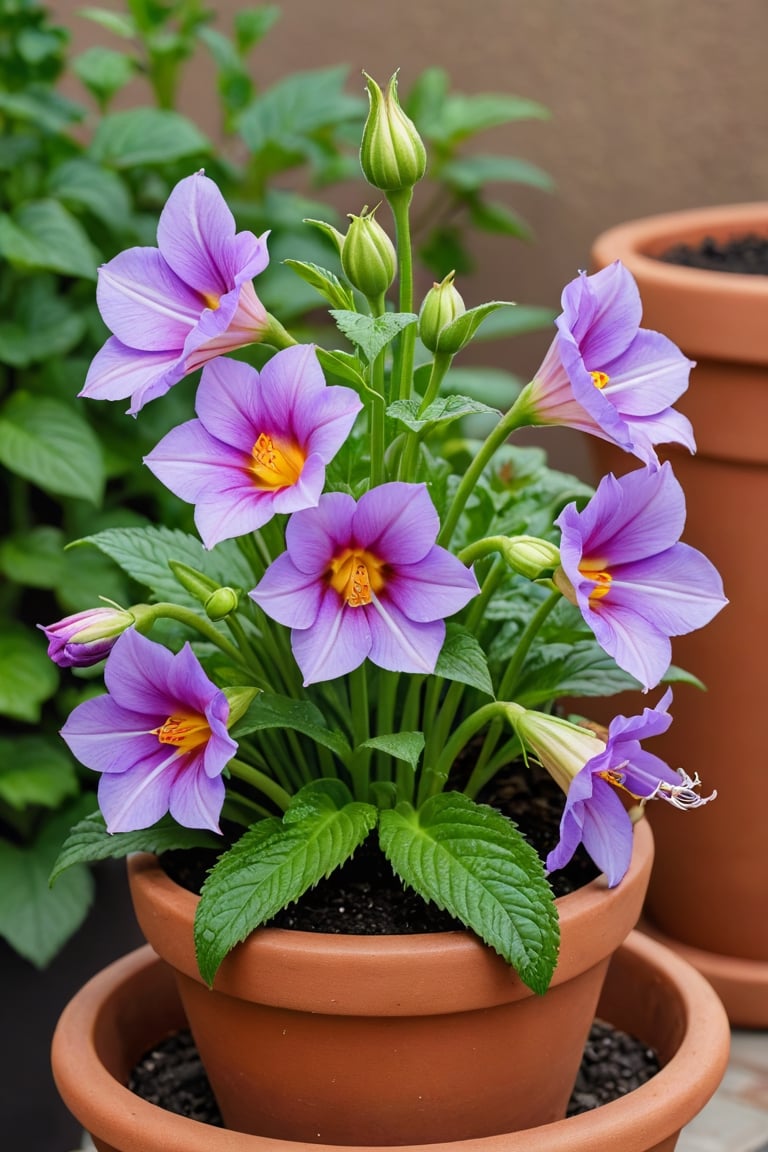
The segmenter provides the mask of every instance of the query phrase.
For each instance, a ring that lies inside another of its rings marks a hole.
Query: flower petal
[[[110,833],[133,831],[150,827],[163,817],[168,810],[170,793],[175,774],[173,761],[179,757],[176,749],[170,749],[166,757],[158,763],[142,762],[131,766],[129,770],[122,774],[102,775],[98,787],[98,802]]]
[[[371,489],[360,498],[354,515],[353,528],[355,542],[392,565],[413,564],[423,560],[434,544],[440,526],[437,513],[425,484],[390,482]]]
[[[286,544],[292,560],[298,570],[307,574],[321,575],[326,571],[332,559],[351,544],[353,536],[352,526],[356,507],[354,499],[344,492],[323,493],[316,507],[299,511],[292,516],[286,528]]]
[[[282,624],[295,629],[307,629],[315,622],[321,607],[323,588],[315,573],[307,573],[298,569],[288,553],[282,553],[268,568],[257,585],[248,595],[272,618]]]
[[[604,780],[598,778],[593,780],[593,795],[590,803],[584,806],[582,842],[589,856],[606,876],[609,887],[614,887],[622,880],[629,867],[632,853],[633,827],[629,817],[620,799],[611,786]]]
[[[186,758],[189,762],[180,769],[170,789],[169,802],[170,815],[181,825],[190,828],[208,828],[215,832],[220,832],[219,819],[225,797],[225,782],[220,774],[212,777],[203,770],[202,758],[198,756],[194,760],[190,757]]]
[[[638,289],[634,278],[626,267],[618,260],[590,276],[583,272],[565,287],[561,300],[563,315],[555,322],[561,332],[567,331],[580,348],[587,371],[600,370],[628,348],[638,330],[642,314],[642,308]]]
[[[695,366],[670,339],[655,331],[640,329],[628,348],[603,368],[610,379],[603,392],[624,416],[652,416],[675,403],[688,387],[690,370]]]
[[[362,664],[370,652],[371,638],[367,609],[346,607],[332,589],[327,589],[312,626],[303,630],[294,629],[291,634],[292,651],[304,678],[305,685],[337,678],[350,672]]]
[[[247,364],[219,356],[204,367],[196,396],[195,409],[204,428],[215,439],[249,456],[262,428],[263,413],[259,395],[259,373]]]
[[[443,619],[424,623],[411,621],[390,599],[374,597],[372,603],[373,610],[368,609],[371,640],[370,659],[380,667],[394,671],[432,674],[444,641],[446,628]]]
[[[445,618],[460,610],[478,593],[479,588],[475,575],[456,556],[436,544],[418,564],[398,565],[387,579],[385,596],[411,621],[427,622]]]
[[[121,342],[131,347],[146,351],[181,351],[188,335],[198,322],[204,303],[172,270],[157,249],[137,247],[125,250],[99,269],[97,289],[97,303],[104,321]]]
[[[158,726],[167,717],[156,713],[154,717],[140,714],[121,707],[110,695],[106,694],[84,701],[73,710],[61,731],[61,736],[75,757],[88,768],[103,773],[124,773],[135,762],[148,761],[158,750],[157,736],[152,735],[152,728]]]
[[[149,717],[161,716],[163,720],[172,713],[178,701],[168,687],[168,682],[174,658],[172,653],[162,645],[155,643],[131,628],[118,638],[105,667],[104,680],[113,700],[124,708]]]
[[[134,415],[146,402],[163,394],[185,374],[176,352],[144,352],[129,348],[114,337],[110,337],[91,362],[84,386],[78,396],[96,399],[116,400],[131,397],[133,401],[129,412]]]

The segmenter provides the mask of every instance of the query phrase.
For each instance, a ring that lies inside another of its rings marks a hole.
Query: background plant
[[[270,230],[271,269],[259,281],[264,302],[297,330],[309,331],[317,301],[311,266],[337,267],[335,248],[326,235],[301,224],[306,216],[338,223],[329,207],[311,198],[311,191],[348,177],[356,167],[354,143],[359,137],[366,102],[346,91],[348,71],[341,67],[291,75],[261,90],[254,79],[259,46],[281,13],[269,3],[238,11],[229,36],[213,26],[213,12],[194,0],[166,3],[131,0],[122,13],[89,7],[81,14],[101,26],[113,42],[70,59],[67,33],[36,0],[0,0],[0,459],[4,492],[0,514],[0,712],[8,723],[0,747],[0,934],[34,964],[45,965],[82,921],[93,893],[87,868],[74,866],[51,893],[46,878],[68,826],[95,805],[90,782],[64,751],[55,733],[68,709],[93,690],[87,673],[60,673],[48,659],[35,623],[90,607],[100,595],[129,603],[140,594],[133,577],[102,549],[63,549],[66,542],[91,533],[130,528],[157,518],[169,533],[188,525],[188,512],[135,463],[191,406],[191,389],[178,387],[159,410],[152,409],[126,433],[126,420],[109,406],[74,403],[90,360],[106,334],[93,302],[96,267],[127,246],[153,243],[158,213],[171,187],[182,176],[204,166],[225,192],[242,228]],[[545,114],[540,105],[508,96],[465,96],[449,93],[446,73],[432,68],[415,81],[406,103],[420,121],[433,162],[433,180],[423,210],[418,246],[424,266],[439,275],[469,266],[467,235],[472,226],[513,237],[527,235],[524,224],[488,197],[487,182],[505,180],[549,187],[544,172],[510,157],[464,156],[463,145],[486,127]],[[216,147],[178,107],[180,82],[196,51],[212,56],[223,144]],[[547,310],[519,308],[483,330],[487,336],[514,334],[550,319]],[[510,390],[515,383],[507,374],[478,370],[461,381],[462,391]],[[152,101],[128,110],[115,110],[115,98],[139,77],[148,83]],[[60,94],[60,81],[73,71],[95,102],[96,113]],[[280,262],[289,254],[306,268],[304,282]]]

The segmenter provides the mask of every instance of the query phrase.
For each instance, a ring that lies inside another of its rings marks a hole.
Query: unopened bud
[[[385,95],[374,80],[365,73],[370,103],[369,112],[363,132],[360,156],[361,166],[366,180],[375,187],[388,193],[410,189],[424,176],[426,168],[426,150],[416,127],[400,106],[397,95],[397,75],[392,75]]]
[[[211,621],[216,622],[223,620],[238,608],[238,596],[235,590],[228,586],[224,586],[211,593],[204,603],[204,607],[206,614]]]
[[[89,667],[99,662],[109,654],[116,640],[124,631],[135,623],[135,615],[110,602],[108,606],[91,608],[64,618],[48,626],[38,625],[48,639],[48,655],[59,667]]]
[[[366,206],[360,216],[350,215],[351,222],[341,249],[341,261],[343,270],[350,283],[368,299],[373,300],[385,294],[394,280],[397,262],[394,245],[385,231],[374,218],[375,208],[369,212]]]
[[[538,538],[526,536],[508,537],[504,549],[504,557],[512,569],[529,580],[535,580],[551,574],[558,566],[560,562],[559,548],[548,541]]]
[[[456,318],[462,315],[466,310],[464,301],[454,285],[455,272],[451,271],[439,284],[435,283],[425,297],[419,315],[419,335],[422,342],[429,351],[446,353],[452,355],[459,351],[463,344],[462,336],[458,333],[454,334],[446,331]]]
[[[227,722],[228,729],[233,727],[242,717],[246,712],[251,703],[259,693],[259,689],[252,687],[225,687],[223,691],[229,705],[229,711]]]

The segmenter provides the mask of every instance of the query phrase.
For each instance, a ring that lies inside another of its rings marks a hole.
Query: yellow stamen
[[[277,440],[266,433],[261,433],[252,448],[252,459],[250,470],[257,488],[268,490],[292,486],[299,480],[305,461],[304,454],[296,444]]]
[[[156,735],[160,743],[178,747],[180,751],[189,752],[207,742],[211,735],[211,729],[205,717],[197,713],[184,712],[174,714],[167,718],[159,728],[152,730],[152,734]]]
[[[590,375],[596,388],[600,390],[604,389],[608,385],[610,378],[605,372],[599,371],[591,371]]]
[[[201,293],[202,298],[206,307],[214,311],[218,310],[220,303],[220,297],[210,293]]]
[[[357,551],[348,548],[344,553],[332,561],[328,573],[330,585],[338,592],[349,607],[360,607],[371,603],[372,595],[380,592],[385,582],[382,563],[365,550]]]
[[[634,799],[639,800],[644,799],[631,792],[624,783],[625,777],[622,772],[614,770],[604,770],[596,774],[615,787],[621,790]]]
[[[589,597],[590,602],[598,601],[604,598],[608,593],[613,579],[611,575],[608,571],[592,571],[581,568],[579,570],[584,577],[596,583],[595,586],[590,590]]]

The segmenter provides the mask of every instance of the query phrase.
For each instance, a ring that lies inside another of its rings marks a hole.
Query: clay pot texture
[[[673,1152],[680,1129],[700,1111],[721,1081],[728,1059],[729,1027],[722,1005],[706,981],[669,949],[634,931],[612,959],[598,1009],[601,1017],[630,1032],[658,1051],[663,1068],[653,1079],[635,1091],[592,1112],[516,1133],[420,1145],[409,1142],[403,1152],[554,1152]],[[276,1152],[332,1152],[334,1145],[284,1141],[210,1127],[165,1111],[138,1098],[124,1086],[137,1059],[161,1039],[186,1024],[171,971],[146,946],[105,969],[78,993],[62,1016],[53,1041],[53,1065],[58,1087],[69,1108],[92,1135],[98,1152]],[[373,1143],[358,1148],[383,1148]]]
[[[469,931],[385,937],[327,935],[274,929],[259,929],[225,959],[212,992],[200,981],[193,949],[192,925],[198,898],[171,882],[151,855],[133,857],[128,875],[138,921],[150,945],[175,969],[182,1003],[227,1126],[266,1137],[329,1144],[418,1144],[487,1136],[542,1124],[563,1117],[610,958],[638,920],[652,861],[652,835],[643,821],[636,828],[632,866],[619,888],[608,889],[602,877],[558,902],[562,948],[552,984],[545,996],[535,996],[497,955]]]
[[[664,939],[678,941],[722,995],[734,1025],[768,1027],[768,841],[761,798],[764,788],[763,723],[768,687],[768,598],[765,592],[768,546],[768,277],[705,271],[663,263],[653,257],[679,242],[695,244],[708,235],[718,241],[752,232],[768,236],[768,202],[658,216],[610,229],[596,240],[591,258],[595,269],[620,258],[636,278],[643,303],[643,326],[666,333],[696,363],[689,389],[677,405],[692,421],[697,444],[696,456],[675,448],[664,449],[686,494],[688,514],[683,540],[703,551],[719,568],[730,603],[707,628],[673,641],[673,659],[706,682],[707,694],[682,686],[676,690],[671,731],[654,741],[653,751],[672,764],[700,771],[704,793],[717,789],[717,801],[689,817],[655,804],[650,816],[656,837],[656,861],[647,903],[647,915]],[[594,441],[600,471],[625,472],[638,465],[630,456]]]

